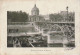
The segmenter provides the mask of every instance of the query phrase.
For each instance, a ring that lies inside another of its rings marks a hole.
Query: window
[[[18,32],[18,29],[9,29],[9,33],[14,33]]]

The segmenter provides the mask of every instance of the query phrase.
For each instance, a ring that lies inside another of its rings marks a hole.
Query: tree
[[[27,22],[28,20],[28,14],[24,12],[20,11],[7,11],[7,18],[9,23],[9,19],[11,22]]]
[[[49,15],[50,19],[50,20],[55,21],[62,21],[63,19],[63,17],[59,14],[51,14]]]

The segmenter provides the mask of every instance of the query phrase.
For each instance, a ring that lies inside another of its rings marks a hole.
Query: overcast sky
[[[69,7],[69,11],[73,11],[72,12],[77,10],[75,9],[79,9],[77,7],[79,4],[79,0],[43,0],[45,1],[41,0],[37,0],[35,1],[19,1],[13,2],[9,1],[11,2],[5,2],[7,3],[3,4],[3,7],[8,11],[20,11],[21,10],[26,12],[30,14],[31,14],[31,9],[34,7],[35,3],[38,8],[39,8],[40,14],[44,15],[52,13],[57,13],[61,11],[66,11],[66,7],[68,6]]]

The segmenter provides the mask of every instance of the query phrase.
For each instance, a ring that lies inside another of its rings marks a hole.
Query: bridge
[[[33,27],[38,33],[42,33],[43,37],[44,35],[48,36],[48,43],[50,41],[50,37],[49,33],[63,33],[63,37],[65,37],[62,39],[67,38],[69,42],[70,38],[71,39],[74,34],[75,28],[74,30],[75,26],[74,24],[76,23],[72,22],[12,22],[7,24],[9,25],[7,26],[9,30],[9,28],[15,28],[13,29],[20,28],[24,29],[25,26],[25,28]],[[44,31],[46,29],[50,30],[45,34]],[[25,29],[25,31],[26,30],[28,29]],[[31,43],[30,44],[33,46]],[[59,42],[59,41],[58,40],[58,42]],[[64,40],[64,42],[65,42],[65,41]]]

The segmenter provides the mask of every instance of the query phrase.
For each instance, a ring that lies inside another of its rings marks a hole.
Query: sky
[[[2,7],[6,9],[4,10],[11,11],[20,11],[21,10],[27,13],[31,14],[31,11],[35,4],[36,4],[36,5],[39,9],[41,15],[44,15],[54,13],[59,13],[61,11],[66,11],[66,7],[68,6],[69,7],[69,11],[73,12],[77,11],[75,10],[79,8],[76,7],[78,6],[80,1],[78,0],[35,0],[33,1],[18,1],[14,2],[16,1],[13,2],[9,1],[5,3],[4,3]]]

